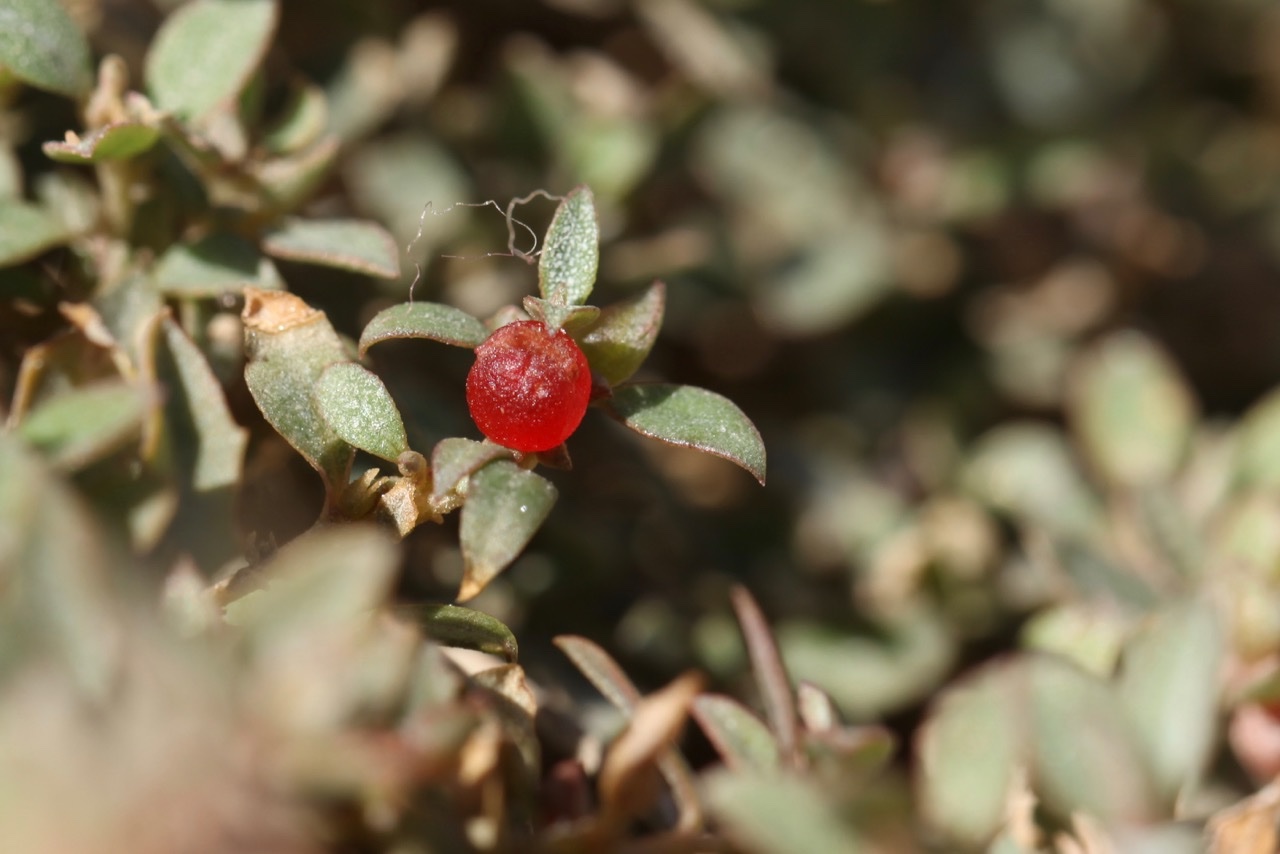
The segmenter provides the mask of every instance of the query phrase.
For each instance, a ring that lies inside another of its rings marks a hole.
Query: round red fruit
[[[467,401],[471,416],[484,435],[494,442],[519,451],[534,452],[550,450],[564,442],[580,424],[589,401],[592,387],[589,364],[577,343],[564,330],[552,330],[541,321],[531,320],[501,326],[476,348],[476,360],[467,378]]]

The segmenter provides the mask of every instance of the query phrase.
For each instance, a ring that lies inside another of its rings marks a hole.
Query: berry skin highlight
[[[472,418],[483,434],[493,442],[523,452],[547,451],[563,443],[579,426],[589,402],[592,384],[589,366],[584,353],[564,330],[551,331],[542,321],[528,320],[509,324],[499,328],[475,350],[476,360],[468,375],[466,389],[468,407]]]

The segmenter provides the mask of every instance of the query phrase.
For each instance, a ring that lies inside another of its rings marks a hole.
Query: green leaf
[[[1046,809],[1064,819],[1082,810],[1106,822],[1141,822],[1151,820],[1162,812],[1139,744],[1135,740],[1125,713],[1112,687],[1057,657],[1028,657],[1024,690],[1028,691],[1035,787]]]
[[[11,199],[0,200],[0,265],[8,266],[27,261],[56,246],[66,243],[72,236],[72,231],[54,215],[39,206]]]
[[[476,595],[522,551],[547,516],[558,493],[549,481],[506,460],[497,460],[471,474],[460,522],[460,542],[464,560],[464,574],[458,598],[464,601]]]
[[[1011,665],[987,668],[947,689],[933,707],[919,733],[920,781],[918,787],[920,808],[926,820],[952,840],[970,846],[984,845],[997,833],[1004,821],[1006,799],[1013,787],[1016,771],[1025,756],[1025,720],[1011,681]]]
[[[145,418],[156,402],[154,395],[135,385],[109,381],[64,391],[39,405],[20,422],[19,432],[23,439],[42,452],[53,466],[65,470],[79,469],[106,456],[139,436]]]
[[[265,565],[254,569],[261,587],[228,604],[225,609],[227,623],[243,627],[257,643],[269,648],[302,637],[316,639],[332,633],[334,628],[369,616],[369,612],[385,600],[401,558],[394,538],[386,529],[358,524],[315,528],[282,547]]]
[[[191,485],[198,493],[231,488],[239,484],[249,432],[239,425],[232,416],[222,387],[200,350],[171,318],[165,317],[161,325],[163,346],[157,356],[157,374],[165,384],[166,427],[177,433],[180,446],[191,449]]]
[[[980,439],[971,453],[963,479],[971,492],[992,506],[1025,521],[1041,525],[1050,533],[1087,540],[1094,538],[1102,528],[1101,512],[1061,433],[1050,425],[1033,422],[1012,422],[991,430]]]
[[[179,118],[195,121],[203,119],[220,107],[232,105],[263,60],[276,28],[278,9],[275,0],[192,0],[176,10],[164,21],[152,42],[146,60],[144,76],[148,90],[157,108],[175,113]]]
[[[40,89],[74,98],[85,96],[92,84],[92,67],[88,42],[58,0],[0,0],[0,65],[25,83]]]
[[[611,387],[625,382],[638,370],[648,356],[657,338],[662,323],[665,306],[665,284],[656,280],[651,286],[638,296],[624,302],[605,307],[596,321],[579,338],[578,342],[586,355],[593,371],[601,375]]]
[[[372,345],[391,339],[425,338],[456,346],[474,348],[488,338],[489,332],[480,320],[456,308],[441,304],[425,302],[398,304],[380,312],[371,319],[362,332],[359,343],[359,352],[362,357]]]
[[[263,135],[263,145],[273,154],[290,154],[301,150],[317,142],[325,132],[328,124],[328,102],[323,90],[312,84],[304,84],[291,91],[290,98],[278,120]]]
[[[1223,679],[1224,638],[1216,612],[1207,601],[1176,602],[1157,615],[1127,644],[1118,683],[1121,700],[1165,802],[1171,806],[1182,792],[1197,782],[1215,748],[1219,687]]]
[[[399,253],[392,235],[376,223],[360,220],[310,220],[290,218],[264,235],[262,246],[265,252],[277,258],[332,267],[387,279],[396,279],[400,276]]]
[[[98,702],[108,703],[122,652],[123,619],[113,598],[107,558],[111,551],[95,519],[73,493],[10,434],[0,431],[0,567],[6,595],[0,597],[0,626],[5,633],[20,628],[23,642],[33,636],[49,646],[69,671],[79,689]],[[30,663],[30,650],[23,650],[25,656]],[[0,657],[13,653],[0,649]]]
[[[397,613],[420,624],[426,636],[444,645],[478,650],[514,662],[518,660],[518,645],[515,636],[507,626],[492,616],[476,610],[445,604],[417,604],[398,607]]]
[[[341,362],[329,366],[321,375],[315,392],[317,404],[324,419],[346,443],[393,463],[408,449],[408,441],[399,411],[382,381],[373,373],[353,362]]]
[[[165,294],[179,296],[216,296],[250,287],[271,290],[282,290],[283,283],[273,264],[259,253],[256,247],[236,234],[217,232],[206,236],[193,244],[174,244],[157,261],[153,273],[157,285]]]
[[[839,852],[850,854],[865,850],[854,829],[842,820],[839,813],[816,783],[796,777],[772,775],[768,776],[715,772],[706,777],[705,788],[710,810],[725,826],[729,836],[746,850],[760,854],[793,854],[797,852]]]
[[[720,395],[696,387],[662,384],[637,384],[618,388],[606,403],[608,413],[634,431],[673,445],[693,448],[734,462],[752,474],[762,485],[765,481],[766,455],[762,439],[753,424],[735,404]]]
[[[482,442],[456,437],[442,439],[434,448],[431,456],[432,489],[433,497],[441,498],[457,487],[461,480],[491,461],[501,458],[512,458],[511,450],[487,441]]]
[[[160,131],[158,127],[138,122],[126,121],[103,126],[73,141],[50,141],[43,144],[42,149],[49,158],[62,163],[83,164],[130,158],[150,149],[160,137]]]
[[[571,306],[548,302],[532,296],[526,296],[523,301],[523,306],[531,318],[539,320],[552,329],[565,329],[571,335],[577,335],[579,330],[591,324],[599,317],[601,310],[595,306],[577,305]]]
[[[1248,410],[1241,420],[1238,430],[1239,439],[1235,457],[1235,477],[1242,485],[1269,488],[1280,487],[1280,387],[1268,393]]]
[[[779,745],[768,727],[746,707],[731,697],[715,694],[702,694],[694,700],[692,711],[693,715],[728,767],[737,770],[771,771],[780,765]]]
[[[574,189],[558,206],[548,230],[539,263],[539,292],[546,301],[563,305],[583,304],[592,291],[597,273],[599,257],[599,235],[592,192],[584,185]]]
[[[1117,486],[1136,487],[1167,482],[1179,466],[1193,426],[1195,405],[1191,394],[1167,356],[1147,336],[1131,331],[1113,334],[1090,349],[1075,368],[1068,399],[1069,413],[1074,427],[1094,467],[1109,481]]]
[[[292,294],[246,289],[246,301],[242,317],[245,327],[246,350],[249,360],[245,368],[246,385],[269,424],[323,475],[331,502],[346,484],[353,450],[323,418],[314,394],[315,387],[325,369],[334,363],[347,361],[346,350],[324,314],[311,308]]]

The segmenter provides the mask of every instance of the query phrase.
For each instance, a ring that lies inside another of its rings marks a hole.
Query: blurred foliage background
[[[1060,653],[1107,686],[1122,656],[1139,656],[1152,618],[1171,621],[1170,637],[1207,637],[1153,670],[1200,674],[1175,701],[1170,742],[1203,744],[1164,778],[1184,799],[1102,803],[1102,814],[1202,819],[1247,795],[1280,768],[1278,751],[1239,720],[1275,694],[1280,631],[1280,397],[1280,242],[1280,13],[1264,0],[459,0],[285,0],[255,96],[269,116],[305,81],[322,89],[337,159],[302,211],[311,216],[357,216],[383,222],[408,254],[399,281],[278,261],[282,279],[347,337],[409,292],[484,316],[532,291],[533,270],[509,256],[503,216],[476,203],[591,185],[601,220],[600,302],[625,298],[658,277],[668,285],[667,321],[644,376],[711,388],[737,402],[759,426],[770,455],[767,488],[723,460],[641,441],[594,415],[570,441],[574,471],[551,474],[561,499],[526,553],[472,603],[513,628],[526,671],[548,690],[596,702],[550,639],[569,632],[596,640],[647,690],[697,667],[715,689],[755,701],[728,590],[741,582],[759,598],[793,677],[820,685],[853,723],[885,723],[901,739],[874,823],[914,828],[917,806],[960,841],[984,840],[1000,824],[929,790],[920,755],[940,730],[938,697],[975,672],[1000,687],[1031,649]],[[244,479],[236,491],[236,543],[190,520],[150,553],[158,569],[186,552],[206,575],[264,543],[286,543],[313,524],[323,493],[314,472],[262,422],[237,372],[238,310],[230,300],[203,317],[199,342],[226,386],[234,418],[251,429]],[[420,341],[383,344],[370,362],[401,407],[414,448],[474,432],[461,394],[469,356]],[[0,400],[11,397],[24,353],[66,325],[55,304],[71,297],[68,255],[56,249],[0,278]],[[0,120],[4,168],[35,188],[60,170],[40,149],[80,123],[66,99],[9,86]],[[172,1],[76,0],[67,4],[98,54],[117,53],[139,79],[150,41]],[[455,520],[410,535],[395,585],[403,599],[449,601],[462,573]],[[1036,788],[1065,825],[1093,777]],[[516,214],[541,234],[553,207],[535,200]],[[716,755],[699,733],[690,733],[686,753],[700,766]],[[885,831],[884,850],[913,850],[915,833]],[[1142,850],[1173,850],[1173,837],[1149,836]]]

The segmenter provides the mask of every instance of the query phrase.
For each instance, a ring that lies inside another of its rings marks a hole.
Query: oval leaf
[[[263,59],[276,27],[278,12],[276,0],[192,0],[179,8],[166,19],[152,42],[146,59],[145,78],[149,93],[158,108],[171,111],[183,119],[200,120],[220,107],[229,105],[237,98]]]
[[[23,439],[41,451],[54,466],[66,470],[80,468],[109,454],[140,434],[143,421],[154,402],[151,396],[138,387],[120,382],[106,382],[72,389],[51,398],[35,408],[20,424],[19,432]]]
[[[920,764],[920,782],[917,789],[924,817],[952,840],[972,847],[985,844],[997,833],[1004,821],[1006,799],[1013,786],[1017,768],[1025,762],[1025,713],[1019,708],[1013,666],[1005,665],[985,669],[948,689],[936,703],[919,732],[917,752]]]
[[[514,635],[506,625],[497,619],[480,611],[447,604],[417,604],[398,607],[396,612],[419,624],[426,636],[444,645],[478,650],[514,662],[518,660],[518,644]]]
[[[331,220],[321,221],[290,218],[264,236],[262,245],[265,252],[277,258],[332,267],[387,279],[399,278],[400,272],[398,249],[391,234],[375,222],[357,220]]]
[[[157,286],[166,294],[178,296],[216,296],[250,286],[261,289],[280,290],[284,286],[273,264],[259,253],[256,247],[243,238],[231,233],[217,232],[206,236],[193,244],[174,244],[158,259],[153,273]]]
[[[792,776],[718,773],[709,774],[706,780],[707,799],[713,813],[725,826],[730,837],[748,850],[760,854],[793,854],[797,852],[839,852],[851,854],[866,850],[853,829],[841,818],[839,810],[824,795],[815,782]]]
[[[375,374],[353,362],[341,362],[330,366],[323,371],[316,387],[316,399],[321,415],[344,442],[393,463],[408,449],[407,437],[399,411],[382,381]]]
[[[1235,476],[1242,485],[1274,489],[1280,486],[1280,388],[1275,388],[1250,408],[1242,419],[1238,431],[1239,438],[1234,460]]]
[[[599,374],[612,386],[625,382],[639,369],[653,347],[662,323],[665,307],[665,284],[656,280],[645,292],[630,300],[604,308],[596,322],[578,339],[593,371]]]
[[[692,711],[694,717],[730,769],[768,771],[778,768],[780,756],[779,746],[768,727],[746,707],[731,697],[714,694],[703,694],[694,699]]]
[[[487,441],[481,442],[463,438],[453,437],[441,440],[433,450],[431,459],[432,491],[433,497],[441,498],[456,488],[461,480],[492,460],[511,457],[511,450]]]
[[[151,148],[159,138],[160,132],[158,127],[136,122],[119,122],[99,128],[82,137],[60,142],[53,141],[44,143],[42,148],[47,157],[59,162],[77,164],[93,163],[132,157]]]
[[[36,88],[75,98],[86,94],[92,85],[92,67],[88,43],[60,2],[53,0],[4,0],[0,5],[0,65],[22,81]]]
[[[323,312],[311,308],[294,295],[247,289],[243,318],[248,362],[245,368],[246,385],[269,424],[323,475],[331,498],[346,485],[352,450],[322,416],[314,394],[315,386],[325,369],[335,363],[348,360],[345,349]]]
[[[462,602],[475,596],[522,551],[547,516],[558,492],[549,481],[506,460],[497,460],[471,474],[460,522],[460,540],[465,568],[458,598]]]
[[[456,308],[438,303],[416,302],[396,305],[382,311],[373,317],[362,332],[359,344],[359,351],[362,357],[372,345],[386,340],[411,338],[428,339],[460,347],[475,348],[488,337],[489,332],[480,320]]]
[[[2,200],[0,204],[0,264],[5,266],[17,264],[35,257],[49,249],[67,242],[72,237],[72,231],[56,217],[42,207],[14,200]]]
[[[1170,806],[1189,785],[1194,784],[1210,758],[1216,737],[1218,687],[1222,680],[1223,637],[1216,613],[1206,601],[1178,603],[1156,616],[1127,646],[1118,683],[1121,699],[1163,798]]]
[[[233,419],[222,387],[201,351],[172,318],[165,317],[161,325],[164,346],[157,352],[157,374],[165,384],[166,427],[182,431],[182,450],[190,454],[191,487],[198,492],[233,488],[240,480],[249,433]]]
[[[766,454],[762,439],[753,424],[737,406],[722,396],[697,387],[663,384],[638,384],[617,388],[606,404],[608,413],[634,431],[673,445],[692,448],[724,458],[744,468],[764,485],[766,472]]]
[[[1168,357],[1150,340],[1137,332],[1123,332],[1108,337],[1089,351],[1076,367],[1070,386],[1068,405],[1074,428],[1096,470],[1115,485],[1134,487],[1166,482],[1176,471],[1188,441],[1194,418],[1194,399]]]
[[[592,193],[585,185],[574,189],[558,206],[547,233],[539,264],[539,290],[542,297],[549,302],[564,305],[582,304],[592,291],[597,273],[599,257],[599,234]]]

